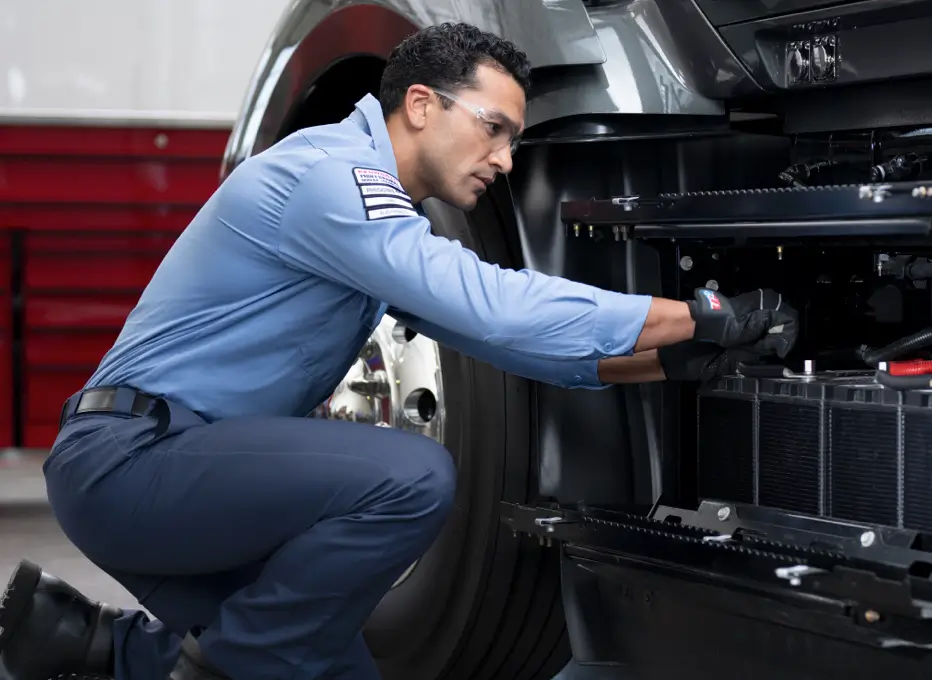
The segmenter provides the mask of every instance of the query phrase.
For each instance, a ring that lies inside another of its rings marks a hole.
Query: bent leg
[[[166,680],[178,661],[183,634],[189,631],[199,638],[205,626],[217,618],[225,600],[241,589],[253,584],[261,572],[262,564],[256,564],[235,571],[203,576],[157,577],[123,573],[113,570],[106,570],[130,592],[144,601],[144,605],[157,619],[152,619],[143,611],[128,612],[115,622],[114,634],[115,677],[119,680]],[[379,673],[360,632],[327,673],[326,680],[379,680]]]
[[[230,419],[185,430],[139,451],[121,450],[124,457],[102,477],[93,457],[73,448],[63,450],[47,470],[48,486],[60,523],[79,549],[104,568],[145,576],[180,577],[231,571],[248,564],[263,563],[255,581],[232,592],[211,620],[202,615],[200,640],[205,657],[232,676],[316,678],[330,671],[350,651],[366,618],[402,572],[430,546],[451,508],[456,474],[448,452],[428,438],[400,431],[335,421],[279,418]],[[113,419],[107,439],[122,443],[120,428],[139,427],[132,422]],[[106,533],[86,518],[110,516]],[[128,677],[135,676],[130,658]]]

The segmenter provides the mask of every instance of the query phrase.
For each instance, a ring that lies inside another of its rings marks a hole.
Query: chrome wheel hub
[[[385,315],[368,340],[359,356],[327,401],[315,410],[313,417],[351,421],[412,431],[442,441],[444,415],[438,344],[427,338],[414,333],[390,317]]]
[[[439,349],[435,342],[411,331],[394,319],[386,315],[369,338],[361,353],[328,400],[312,412],[311,417],[349,421],[406,430],[426,435],[442,443],[444,416],[444,407]],[[395,586],[404,581],[415,568],[416,562],[400,577]]]

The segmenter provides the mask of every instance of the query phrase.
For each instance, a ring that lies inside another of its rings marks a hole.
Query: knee
[[[425,436],[416,436],[415,445],[410,448],[405,457],[405,464],[396,479],[402,496],[411,507],[412,513],[430,523],[443,521],[449,513],[453,505],[457,482],[457,473],[452,456],[446,448],[432,439]]]

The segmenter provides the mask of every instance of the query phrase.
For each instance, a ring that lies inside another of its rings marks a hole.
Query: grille
[[[830,408],[830,515],[839,519],[897,525],[898,500],[898,409],[888,408],[884,412],[872,411],[865,408],[838,408]]]
[[[699,497],[758,504],[783,510],[847,520],[932,531],[932,391],[902,393],[882,388],[864,373],[824,373],[808,378],[772,379],[726,378],[700,390],[698,415]]]
[[[915,410],[905,413],[904,426],[903,503],[904,525],[917,530],[932,532],[932,475],[932,412]]]
[[[821,410],[819,406],[773,401],[762,401],[759,407],[759,501],[761,505],[814,514],[820,512],[820,436]]]

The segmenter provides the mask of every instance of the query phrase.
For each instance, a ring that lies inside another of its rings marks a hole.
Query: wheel
[[[556,548],[542,547],[536,539],[514,537],[499,520],[500,501],[524,502],[533,496],[530,445],[530,387],[527,382],[440,346],[386,316],[374,332],[360,356],[330,400],[314,416],[340,418],[416,431],[439,440],[454,455],[458,470],[456,502],[449,521],[430,550],[408,569],[378,606],[365,627],[364,635],[385,680],[532,680],[552,678],[570,661],[560,591],[559,555]],[[506,197],[492,193],[467,215],[438,203],[424,206],[436,233],[462,242],[484,259],[514,267],[504,236]],[[508,191],[495,185],[492,192]]]

